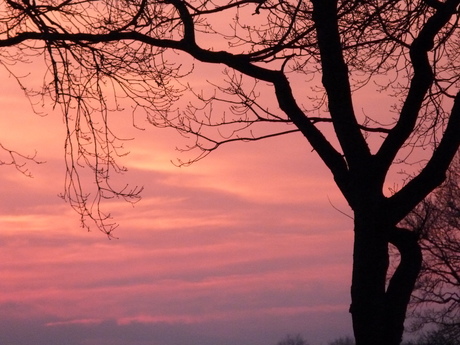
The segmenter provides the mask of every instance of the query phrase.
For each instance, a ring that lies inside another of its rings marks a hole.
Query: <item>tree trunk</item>
[[[400,344],[404,329],[404,322],[407,308],[416,280],[421,268],[422,258],[421,250],[417,236],[414,232],[405,229],[393,228],[389,235],[389,241],[397,248],[400,253],[400,262],[389,282],[386,294],[386,333],[386,344]]]
[[[350,309],[352,316],[356,345],[397,345],[401,343],[406,311],[412,290],[420,268],[421,258],[420,248],[417,243],[417,238],[407,230],[399,229],[386,223],[384,217],[380,216],[383,212],[369,218],[369,214],[362,216],[355,212],[355,236],[353,260],[353,269],[351,293],[352,303]],[[393,243],[401,253],[401,261],[386,290],[387,271],[389,264],[388,242]]]
[[[350,309],[352,317],[356,345],[387,345],[384,341],[385,325],[385,317],[384,313],[385,305],[385,290],[386,274],[389,262],[387,241],[384,230],[379,223],[377,217],[360,217],[356,211],[355,216],[355,232],[353,262],[353,268],[351,292],[352,303]]]

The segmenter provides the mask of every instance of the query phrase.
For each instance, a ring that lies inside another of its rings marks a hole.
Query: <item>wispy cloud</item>
[[[18,117],[2,117],[1,138],[27,150],[36,148],[45,165],[31,166],[34,178],[26,178],[13,169],[1,167],[0,231],[0,314],[9,316],[0,318],[0,343],[10,345],[54,345],[183,344],[258,345],[274,343],[288,333],[309,332],[313,343],[332,337],[326,327],[332,325],[340,336],[350,328],[347,312],[352,242],[351,221],[334,209],[349,210],[327,172],[300,136],[273,139],[262,143],[228,146],[189,168],[175,168],[169,160],[174,159],[176,142],[168,133],[148,130],[141,132],[127,130],[126,138],[136,134],[140,138],[126,144],[132,154],[120,161],[130,169],[125,175],[112,177],[114,183],[144,186],[143,200],[133,207],[117,199],[110,200],[106,206],[120,226],[115,233],[119,240],[109,240],[97,231],[87,232],[79,227],[78,216],[56,195],[62,191],[64,174],[61,118],[56,115],[24,121],[28,107],[14,99],[9,110]]]

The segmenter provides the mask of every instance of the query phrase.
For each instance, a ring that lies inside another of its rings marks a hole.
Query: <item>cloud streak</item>
[[[126,137],[133,135],[139,138],[126,144],[132,154],[120,160],[130,169],[125,175],[112,177],[114,183],[144,186],[143,200],[133,207],[115,198],[104,205],[120,225],[115,234],[119,239],[109,240],[97,231],[88,233],[79,227],[78,217],[57,195],[62,192],[64,172],[60,117],[52,115],[45,118],[30,117],[30,109],[21,102],[23,96],[12,93],[9,105],[14,117],[2,117],[1,138],[28,152],[36,145],[40,160],[48,161],[45,165],[31,166],[34,178],[30,179],[7,167],[0,168],[0,180],[3,187],[0,202],[0,316],[0,343],[10,345],[107,345],[161,345],[263,345],[274,344],[288,333],[302,333],[314,345],[351,332],[348,313],[352,239],[351,221],[333,208],[349,211],[333,183],[329,172],[322,167],[301,136],[270,139],[262,143],[238,144],[226,147],[189,168],[176,168],[169,162],[177,153],[173,150],[177,139],[168,132],[149,130],[141,132],[126,130]],[[127,123],[119,122],[122,131]],[[52,132],[56,137],[43,134]]]

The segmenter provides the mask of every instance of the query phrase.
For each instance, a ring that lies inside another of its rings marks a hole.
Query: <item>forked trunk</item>
[[[405,229],[397,228],[390,229],[389,240],[400,252],[400,262],[396,270],[390,280],[386,292],[385,304],[386,322],[386,343],[392,345],[401,343],[404,327],[406,312],[416,280],[421,268],[422,258],[421,250],[417,236],[414,232]]]
[[[401,343],[407,306],[420,268],[421,260],[421,255],[416,236],[410,232],[387,224],[379,217],[360,219],[362,217],[355,217],[355,236],[353,262],[352,286],[351,290],[352,304],[350,308],[352,316],[356,345],[397,345]],[[401,261],[386,289],[386,280],[389,261],[388,242],[395,244],[401,254]]]

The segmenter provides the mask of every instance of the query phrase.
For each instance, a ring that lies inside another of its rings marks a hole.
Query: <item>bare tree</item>
[[[414,306],[415,326],[421,327],[430,323],[441,326],[444,334],[455,333],[460,338],[460,157],[458,154],[448,172],[446,181],[411,212],[405,220],[407,225],[419,234],[423,257],[421,272],[415,287],[412,300]]]
[[[110,128],[110,111],[121,110],[120,100],[130,99],[133,113],[143,112],[155,127],[173,127],[191,139],[189,150],[198,150],[197,160],[228,142],[258,140],[277,135],[299,132],[328,167],[354,213],[354,254],[350,308],[357,345],[391,345],[400,343],[407,306],[421,263],[420,248],[413,233],[396,226],[405,216],[444,180],[446,171],[460,144],[459,43],[458,36],[459,0],[261,0],[116,0],[5,0],[0,8],[0,62],[13,73],[14,64],[42,58],[47,66],[42,90],[23,89],[30,95],[50,96],[63,110],[68,131],[65,149],[67,158],[67,189],[63,196],[82,216],[94,219],[103,230],[110,233],[113,226],[98,206],[103,198],[122,197],[134,202],[139,197],[139,188],[114,188],[108,178],[113,171],[124,171],[116,162],[123,143]],[[420,171],[390,197],[383,192],[390,167],[418,157],[412,154],[424,152]],[[184,81],[197,63],[226,67],[212,94],[206,94]],[[357,110],[360,90],[372,88],[393,97],[393,109],[368,109],[363,116]],[[89,166],[94,174],[98,191],[91,198],[82,188],[79,177],[81,166]],[[387,285],[386,278],[389,260],[388,243],[394,244],[401,253],[401,261]],[[197,101],[179,109],[177,105],[185,91],[197,96]],[[218,102],[230,107],[223,113],[215,110]],[[16,73],[20,86],[26,81]],[[185,63],[187,55],[193,63]]]
[[[292,335],[288,335],[282,340],[277,343],[277,345],[308,345],[309,343],[299,334],[298,334],[294,336]]]
[[[355,345],[355,343],[353,339],[347,336],[348,337],[341,337],[337,339],[336,339],[328,344],[329,345]]]
[[[455,345],[459,344],[460,340],[460,334],[451,331],[450,327],[441,326],[433,330],[428,331],[421,335],[413,345]]]

